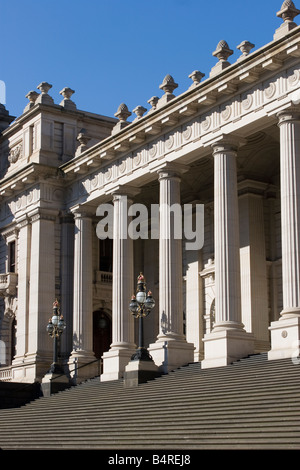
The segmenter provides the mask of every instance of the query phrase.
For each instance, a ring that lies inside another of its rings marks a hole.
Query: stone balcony
[[[18,274],[16,273],[1,273],[0,276],[0,294],[1,296],[5,296],[9,295],[12,296],[16,295],[16,291],[18,280]]]

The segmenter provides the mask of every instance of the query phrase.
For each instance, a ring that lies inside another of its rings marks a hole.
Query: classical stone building
[[[190,74],[191,87],[176,97],[177,84],[169,74],[160,85],[161,97],[144,98],[149,107],[137,106],[133,111],[137,116],[129,122],[131,113],[123,103],[113,118],[77,110],[70,87],[61,91],[62,101],[57,105],[51,96],[51,85],[44,81],[25,96],[30,100],[22,115],[15,119],[0,105],[1,202],[0,291],[1,296],[0,327],[0,379],[21,382],[41,381],[51,365],[53,343],[46,330],[54,299],[58,299],[67,327],[60,340],[59,356],[67,374],[80,380],[99,374],[97,358],[101,363],[101,381],[122,378],[136,347],[138,334],[135,321],[128,307],[139,273],[143,272],[157,305],[144,322],[145,343],[157,368],[164,372],[190,362],[201,361],[204,368],[223,366],[252,353],[268,351],[269,360],[299,355],[300,285],[300,28],[293,20],[300,12],[292,1],[286,0],[278,12],[278,27],[271,42],[257,50],[248,40],[237,45],[242,55],[233,63],[229,62],[233,51],[223,39],[215,50],[216,64],[206,76],[198,70]],[[131,236],[127,231],[138,207],[146,209],[149,216],[139,238]],[[109,207],[113,208],[113,235],[104,239],[99,238],[98,228]],[[192,239],[184,228],[184,208],[192,208],[195,239],[198,233],[203,239],[200,245],[190,243]],[[155,224],[151,208],[159,206],[159,224]],[[172,207],[182,207],[182,214],[173,215]],[[182,222],[182,236],[178,236],[178,219]]]

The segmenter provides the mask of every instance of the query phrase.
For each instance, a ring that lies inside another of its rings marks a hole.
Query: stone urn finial
[[[277,12],[276,16],[280,18],[284,21],[281,25],[276,31],[274,35],[274,40],[278,39],[284,36],[290,31],[296,27],[297,27],[297,25],[294,21],[295,17],[300,14],[300,10],[296,8],[293,1],[291,0],[285,0],[283,3],[279,12]]]
[[[281,17],[284,21],[285,22],[293,22],[294,19],[300,12],[295,6],[294,2],[291,0],[285,0],[283,3],[279,12],[277,12],[277,17]]]
[[[91,137],[87,135],[87,132],[85,128],[82,128],[79,132],[76,139],[79,143],[75,153],[75,156],[77,156],[84,152],[87,148],[88,143],[91,139]]]
[[[239,59],[240,59],[244,58],[248,56],[251,50],[251,49],[255,47],[255,45],[248,41],[242,41],[237,47],[242,53],[242,54]]]
[[[29,102],[24,109],[24,112],[28,111],[30,109],[34,106],[39,95],[40,94],[35,91],[32,90],[28,92],[25,97],[29,100]]]
[[[143,115],[147,110],[147,109],[140,105],[138,105],[133,111],[136,115],[135,121],[140,119],[144,116]]]
[[[118,132],[131,123],[127,121],[128,117],[132,114],[128,109],[127,105],[125,103],[121,103],[118,108],[117,112],[115,113],[115,117],[119,119],[119,121],[114,127],[112,130],[112,134],[114,134]]]
[[[88,143],[91,138],[87,135],[87,133],[86,129],[82,128],[79,133],[77,137],[77,139],[82,147],[85,147]]]
[[[48,92],[52,87],[52,85],[47,82],[42,82],[37,86],[38,90],[39,88],[41,92],[43,94],[48,94]]]
[[[151,106],[151,108],[149,112],[156,111],[154,110],[158,107],[157,106],[159,99],[157,96],[153,96],[147,101]]]
[[[76,109],[76,104],[70,99],[71,97],[75,92],[75,91],[68,87],[64,87],[59,93],[63,96],[64,99],[61,101],[60,105],[66,108],[71,109]]]
[[[190,80],[191,78],[193,82],[193,84],[189,87],[192,88],[196,86],[201,82],[201,80],[205,75],[205,74],[197,70],[194,70],[189,76]]]
[[[159,87],[161,89],[167,94],[172,94],[174,90],[178,87],[178,86],[177,82],[176,84],[172,76],[168,74],[169,75],[166,75],[162,83]]]
[[[174,80],[172,76],[168,74],[169,75],[166,75],[162,83],[159,87],[161,89],[166,93],[159,99],[158,103],[158,107],[162,106],[174,98],[176,97],[173,93],[174,89],[175,89],[179,86],[178,85]]]
[[[216,49],[213,53],[212,55],[216,57],[222,62],[226,62],[229,56],[233,54],[233,50],[230,49],[226,41],[225,40],[221,40],[218,44]]]
[[[127,105],[125,103],[121,103],[118,108],[117,112],[115,113],[115,117],[117,117],[121,122],[125,122],[131,114],[131,113],[128,109]]]
[[[41,82],[37,87],[41,92],[36,101],[36,103],[47,104],[52,104],[54,103],[52,98],[48,95],[48,91],[52,88],[52,85],[47,82],[43,81],[45,82]]]
[[[214,56],[218,58],[219,62],[211,69],[210,76],[213,76],[221,72],[226,68],[231,65],[227,60],[229,56],[233,54],[233,50],[230,49],[226,41],[225,40],[221,40],[218,44],[216,50],[211,54]]]

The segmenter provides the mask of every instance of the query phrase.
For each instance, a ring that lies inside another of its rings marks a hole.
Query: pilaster
[[[240,244],[241,282],[241,295],[242,321],[245,326],[246,331],[253,333],[255,341],[255,351],[259,352],[270,349],[268,328],[269,324],[268,299],[268,290],[265,239],[263,203],[263,195],[267,185],[253,181],[247,180],[239,183],[239,210]]]
[[[16,353],[13,362],[13,366],[24,362],[25,355],[28,350],[28,333],[29,311],[29,297],[30,275],[30,262],[31,240],[31,225],[27,214],[17,221],[18,233],[18,302],[17,319],[16,342]]]
[[[55,224],[58,213],[54,210],[50,210],[38,208],[28,214],[31,220],[30,272],[29,305],[28,330],[28,350],[25,361],[28,365],[26,368],[26,376],[32,380],[44,375],[51,362],[53,345],[49,339],[46,329],[51,311],[52,305],[55,298]]]

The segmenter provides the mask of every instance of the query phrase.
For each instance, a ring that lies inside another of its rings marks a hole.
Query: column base
[[[100,378],[100,382],[118,380],[123,378],[125,369],[136,349],[132,348],[133,349],[115,349],[117,350],[112,349],[109,351],[104,353],[102,357],[103,361],[103,372]]]
[[[217,367],[226,366],[242,358],[254,353],[254,338],[252,334],[248,333],[244,330],[236,329],[225,329],[218,331],[212,332],[206,335],[203,340],[204,344],[204,359],[201,363],[202,369]]]
[[[93,351],[73,350],[70,356],[68,363],[70,374],[71,380],[72,378],[72,383],[76,384],[80,383],[84,381],[100,375],[100,361],[95,358]]]
[[[284,314],[282,318],[279,320],[271,323],[269,329],[271,333],[271,349],[268,353],[268,359],[270,360],[288,358],[296,358],[299,356],[300,336],[300,317],[290,314]]]
[[[160,372],[165,374],[172,370],[176,369],[180,367],[189,363],[194,362],[194,351],[195,349],[194,344],[188,343],[183,339],[170,338],[167,336],[162,336],[154,343],[149,345],[148,350],[152,357],[154,362],[158,367]]]
[[[134,387],[139,385],[137,384],[148,382],[146,381],[152,380],[160,376],[161,374],[158,368],[152,360],[131,360],[125,369],[124,378],[124,387],[128,388],[129,387]]]

